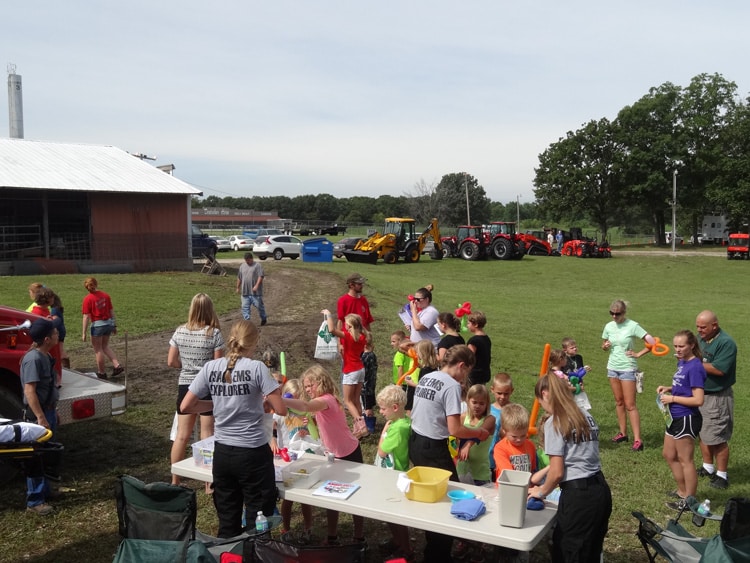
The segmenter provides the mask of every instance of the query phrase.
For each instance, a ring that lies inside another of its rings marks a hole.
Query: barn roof
[[[17,139],[0,139],[0,188],[12,188],[98,192],[145,193],[201,195],[201,191],[116,147],[109,146],[62,143]]]

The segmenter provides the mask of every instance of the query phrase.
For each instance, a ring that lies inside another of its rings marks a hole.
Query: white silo
[[[23,120],[22,87],[21,75],[15,74],[16,66],[10,63],[7,68],[8,74],[8,89],[9,111],[9,138],[24,139]]]

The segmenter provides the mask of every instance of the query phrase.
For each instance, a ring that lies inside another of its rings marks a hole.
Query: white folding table
[[[556,517],[556,505],[549,503],[540,511],[526,511],[524,526],[520,528],[501,526],[499,521],[498,489],[450,482],[447,490],[460,489],[470,491],[485,502],[486,513],[474,521],[459,520],[450,514],[451,501],[447,496],[435,503],[426,503],[408,500],[396,485],[398,472],[369,465],[340,460],[329,463],[324,456],[305,455],[304,459],[318,461],[320,469],[317,482],[304,487],[292,486],[286,487],[281,483],[277,483],[282,498],[296,502],[439,533],[451,536],[524,551],[531,551],[551,527]],[[346,501],[311,494],[326,479],[355,483],[362,486]],[[212,478],[211,467],[197,466],[191,457],[172,465],[172,473],[184,477],[210,482]]]

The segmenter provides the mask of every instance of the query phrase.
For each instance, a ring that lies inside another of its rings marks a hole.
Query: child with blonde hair
[[[336,458],[359,463],[363,462],[362,451],[358,440],[352,433],[348,426],[343,405],[336,395],[336,385],[328,372],[320,364],[312,364],[300,377],[305,393],[309,400],[290,398],[282,398],[287,407],[296,411],[314,413],[322,442],[328,451],[334,454]],[[334,545],[338,543],[338,511],[327,510],[327,544]],[[364,518],[353,514],[354,542],[364,542],[363,524]]]
[[[463,482],[480,486],[490,482],[491,478],[489,463],[489,452],[490,440],[466,439],[459,442],[459,448],[457,468],[459,479]],[[495,419],[490,413],[490,400],[487,388],[481,384],[476,384],[469,387],[466,397],[467,409],[462,415],[463,425],[468,428],[484,428],[488,433],[488,439],[495,427]]]
[[[277,444],[279,449],[288,448],[295,437],[303,437],[309,435],[308,422],[306,415],[288,409],[286,416],[274,414],[274,419]],[[298,543],[305,544],[310,543],[313,520],[311,505],[301,504],[304,530],[297,538]],[[288,540],[290,532],[293,502],[285,499],[281,501],[280,510],[282,521],[282,539]],[[303,391],[301,382],[297,379],[288,379],[282,388],[282,396],[286,398],[294,398],[299,399]]]
[[[322,309],[322,313],[328,324],[329,331],[340,339],[343,359],[342,376],[342,383],[343,401],[353,420],[353,433],[357,438],[366,437],[369,433],[362,412],[360,401],[361,392],[365,377],[365,369],[362,358],[367,339],[366,333],[359,315],[351,313],[344,316],[344,330],[338,329],[334,317],[328,309]]]
[[[378,446],[376,464],[399,471],[407,471],[409,467],[409,459],[408,444],[411,427],[411,423],[405,412],[406,394],[401,387],[394,385],[388,385],[377,394],[377,403],[381,414],[386,420]],[[388,523],[393,538],[386,545],[387,550],[392,553],[387,559],[403,558],[411,561],[414,557],[410,542],[408,527],[401,525]]]
[[[503,431],[501,423],[501,416],[502,408],[510,403],[510,398],[514,390],[510,375],[504,372],[501,372],[494,375],[490,391],[494,397],[494,401],[490,407],[490,412],[495,418],[495,427],[489,449],[489,457],[490,469],[492,476],[492,482],[497,479],[495,463],[493,454],[494,448],[497,443],[502,437]]]

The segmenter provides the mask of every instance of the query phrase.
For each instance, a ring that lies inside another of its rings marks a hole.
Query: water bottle
[[[692,522],[696,527],[702,527],[705,523],[705,517],[710,515],[710,499],[705,499],[699,506],[696,511],[698,514],[693,513]]]
[[[257,516],[255,522],[255,527],[256,533],[261,533],[269,531],[269,526],[268,521],[262,511],[258,511]]]

